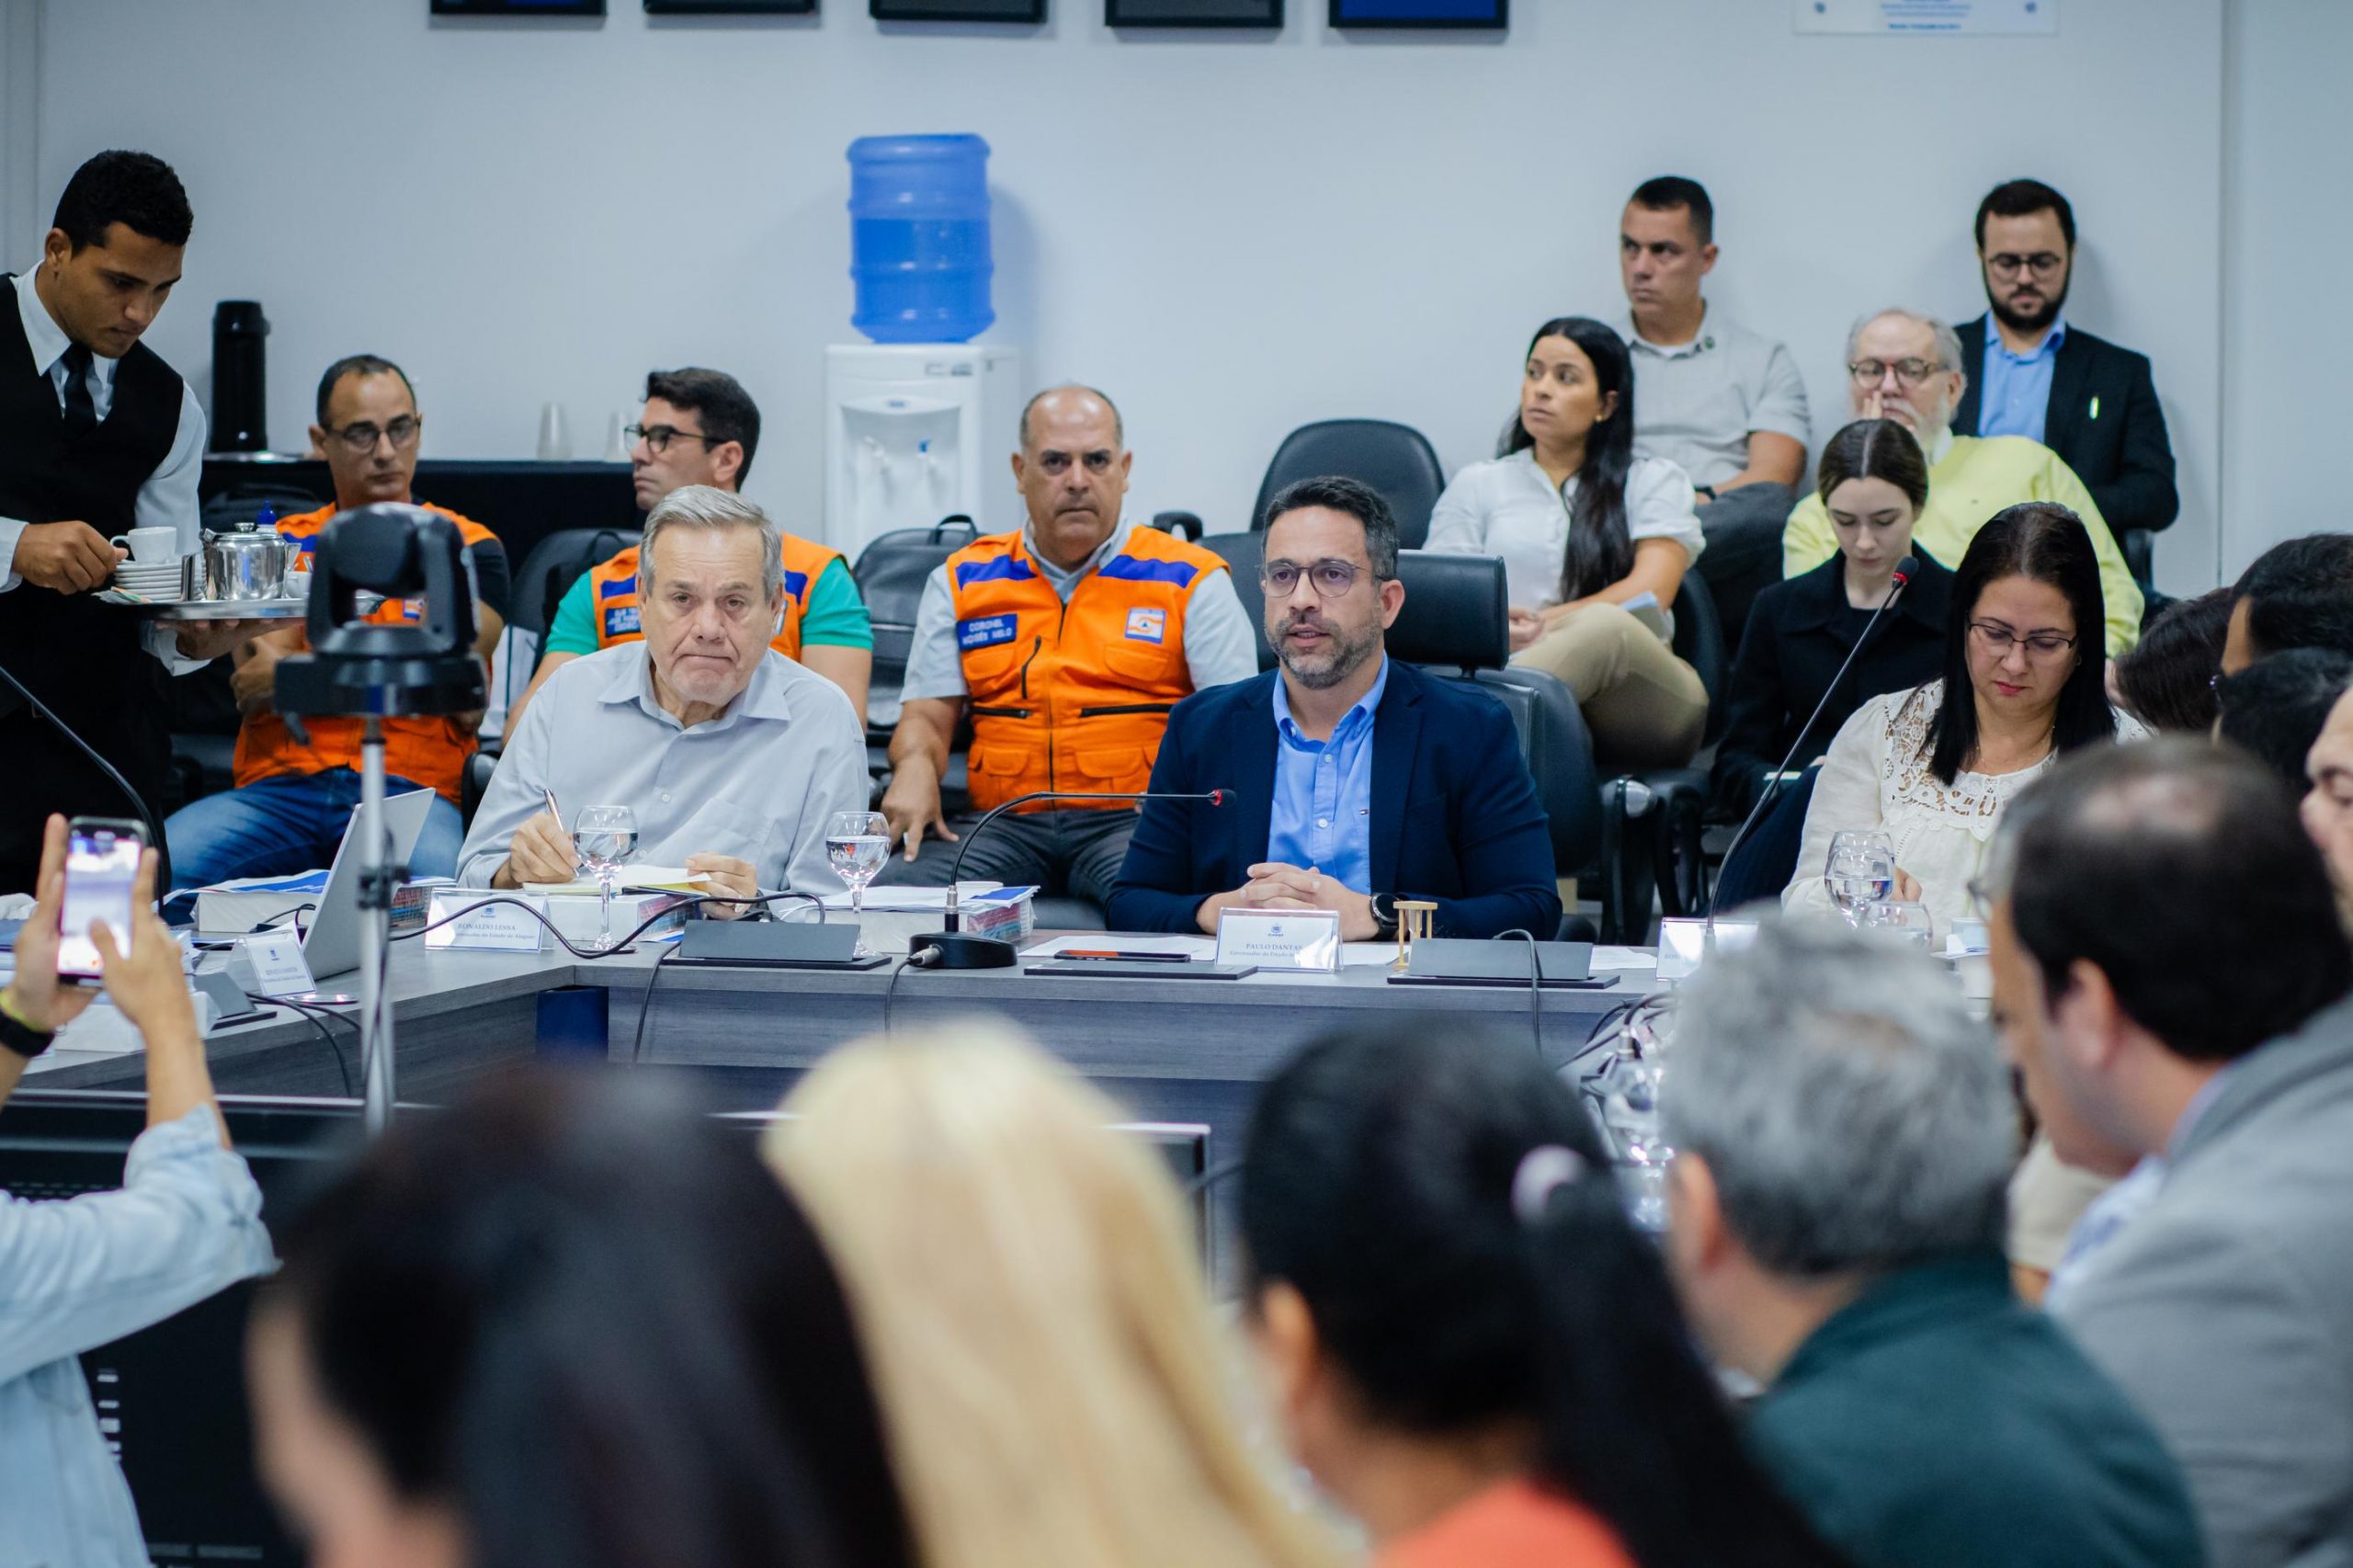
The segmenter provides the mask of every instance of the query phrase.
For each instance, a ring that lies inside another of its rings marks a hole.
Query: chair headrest
[[[1404,605],[1386,638],[1387,653],[1404,662],[1473,669],[1500,668],[1509,658],[1508,597],[1504,563],[1493,556],[1400,551],[1397,574],[1405,590]]]

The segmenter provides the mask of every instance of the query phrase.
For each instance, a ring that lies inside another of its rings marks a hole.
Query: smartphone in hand
[[[75,817],[70,821],[63,898],[61,904],[57,974],[76,982],[97,982],[100,971],[99,955],[88,934],[93,920],[104,920],[122,953],[129,954],[133,937],[132,894],[141,858],[147,846],[143,825],[135,820]]]

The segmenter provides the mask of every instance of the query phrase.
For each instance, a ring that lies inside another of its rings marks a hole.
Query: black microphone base
[[[999,938],[945,931],[914,936],[910,940],[910,957],[930,949],[938,955],[928,967],[934,970],[977,970],[1014,967],[1018,957],[1013,945]]]

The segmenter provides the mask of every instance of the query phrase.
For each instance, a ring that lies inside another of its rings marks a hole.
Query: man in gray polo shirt
[[[1621,217],[1620,267],[1631,311],[1619,325],[1635,362],[1637,452],[1674,462],[1684,470],[1697,492],[1707,544],[1701,566],[1733,647],[1756,594],[1781,577],[1780,534],[1803,477],[1810,430],[1803,381],[1786,346],[1745,330],[1702,299],[1701,283],[1717,259],[1711,200],[1702,186],[1684,176],[1665,176],[1647,180],[1634,191]]]

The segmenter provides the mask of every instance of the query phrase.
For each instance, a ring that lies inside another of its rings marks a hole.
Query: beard
[[[1308,654],[1295,653],[1288,642],[1288,632],[1302,623],[1294,619],[1282,624],[1273,640],[1279,663],[1305,688],[1319,690],[1336,686],[1353,675],[1382,644],[1382,629],[1375,623],[1353,638],[1330,622],[1319,619],[1312,623],[1327,634],[1328,641],[1323,652]]]
[[[1987,295],[1991,310],[1999,323],[2016,332],[2038,332],[2048,327],[2063,307],[2072,283],[2072,270],[2055,294],[2044,292],[2040,310],[2031,314],[2020,313],[1988,281]]]

